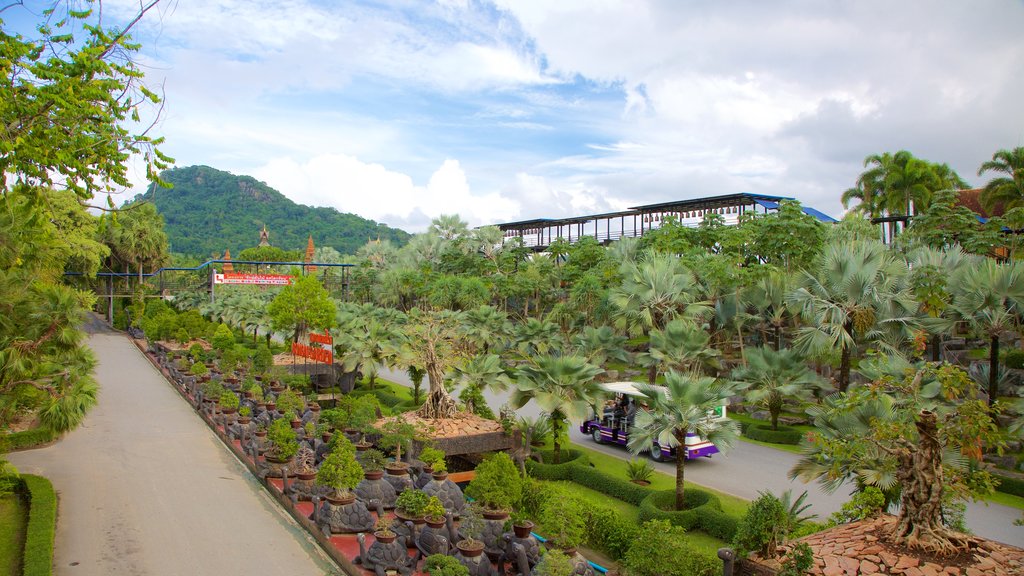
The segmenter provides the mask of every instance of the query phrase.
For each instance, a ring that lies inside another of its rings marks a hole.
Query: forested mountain
[[[174,186],[170,189],[152,186],[145,194],[135,197],[153,202],[165,220],[167,234],[172,252],[208,257],[214,254],[222,255],[226,248],[234,254],[258,244],[260,231],[266,225],[272,245],[287,250],[304,250],[311,234],[317,247],[331,246],[343,254],[353,254],[370,239],[380,238],[401,246],[409,239],[409,233],[331,208],[317,208],[296,204],[279,192],[249,176],[237,176],[205,165],[171,169],[162,173],[162,178]]]

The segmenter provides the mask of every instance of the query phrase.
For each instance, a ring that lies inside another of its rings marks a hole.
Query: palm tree
[[[616,333],[608,326],[595,327],[587,326],[573,338],[572,347],[575,355],[583,357],[590,363],[596,366],[604,366],[610,360],[627,363],[630,356],[625,348],[626,338]]]
[[[730,448],[739,435],[738,425],[734,420],[709,417],[710,412],[727,403],[734,391],[730,385],[714,378],[670,371],[666,374],[664,387],[638,383],[637,387],[646,399],[649,409],[637,411],[635,425],[630,431],[627,448],[634,454],[666,446],[675,448],[676,479],[675,488],[675,506],[678,511],[684,509],[684,489],[686,456],[685,443],[687,433],[694,433],[712,442],[724,453]]]
[[[555,463],[560,463],[561,451],[561,441],[565,423],[571,418],[584,418],[596,403],[600,392],[593,379],[601,373],[601,369],[586,362],[583,358],[572,356],[561,357],[548,355],[543,355],[535,358],[531,365],[522,366],[519,370],[515,388],[512,392],[510,404],[518,409],[532,399],[536,402],[541,411],[549,415],[552,428],[554,459]]]
[[[663,328],[674,317],[696,318],[711,312],[708,302],[699,300],[700,287],[693,273],[687,269],[674,256],[648,253],[641,263],[626,262],[622,268],[624,279],[622,285],[611,290],[609,299],[617,309],[617,325],[635,335],[648,334],[650,330]]]
[[[370,387],[374,388],[376,376],[381,367],[393,365],[401,345],[402,334],[392,326],[373,317],[365,318],[362,330],[354,333],[348,331],[337,335],[342,339],[345,351],[342,358],[345,371],[363,371],[369,380]]]
[[[827,383],[808,367],[803,357],[791,349],[775,350],[763,347],[750,350],[746,356],[747,364],[733,370],[731,377],[741,390],[745,391],[747,402],[762,405],[770,414],[772,430],[778,430],[778,419],[786,400],[809,401],[814,390],[828,388]]]
[[[918,302],[918,312],[922,316],[921,325],[932,334],[932,361],[936,362],[940,361],[942,335],[948,332],[952,326],[942,317],[947,316],[952,297],[949,284],[950,278],[956,276],[964,266],[970,265],[975,259],[962,251],[957,245],[945,250],[940,250],[926,246],[912,251],[908,256],[910,267],[910,285],[911,291]]]
[[[468,223],[462,220],[458,214],[442,214],[432,220],[429,230],[433,234],[445,240],[454,240],[463,237],[469,233]]]
[[[505,392],[511,383],[499,356],[495,354],[483,354],[472,357],[454,370],[454,380],[463,386],[463,391],[484,390],[489,390],[497,392]]]
[[[986,172],[993,172],[1005,174],[1005,176],[996,177],[989,181],[985,186],[980,199],[984,207],[991,213],[997,205],[1002,204],[1005,211],[1017,207],[1024,207],[1024,147],[1017,147],[1011,150],[1001,149],[993,154],[992,160],[984,162],[979,169],[978,173],[979,177]]]
[[[1018,262],[1000,264],[991,259],[985,259],[977,266],[964,267],[954,278],[952,284],[953,308],[957,317],[965,321],[977,332],[988,338],[990,343],[989,358],[989,381],[988,392],[990,405],[994,404],[998,396],[998,368],[1000,337],[1016,328],[1024,311],[1024,267]]]
[[[855,242],[851,243],[833,243],[825,247],[819,267],[812,271],[803,270],[801,286],[788,295],[787,303],[800,313],[807,325],[799,329],[794,345],[798,351],[815,357],[835,353],[840,353],[839,391],[845,391],[849,383],[851,361],[859,345],[866,341],[879,341],[884,330],[905,328],[911,321],[910,311],[917,307],[906,289],[907,264],[902,260],[896,258],[883,244],[876,242]]]
[[[654,384],[658,373],[673,370],[684,372],[702,373],[708,370],[717,370],[720,352],[709,345],[711,335],[691,321],[677,319],[668,323],[663,330],[652,330],[650,334],[649,350],[637,356],[638,363],[648,368],[648,383]]]
[[[547,320],[539,320],[535,318],[529,318],[515,326],[513,336],[515,343],[516,349],[523,358],[528,358],[532,356],[549,354],[562,348],[564,343],[561,337],[558,324]]]
[[[777,350],[783,347],[783,330],[790,323],[793,313],[787,304],[786,297],[792,289],[793,283],[793,276],[781,270],[771,270],[768,274],[758,279],[756,283],[748,287],[741,300],[754,309],[756,318],[760,319],[760,325],[763,333],[771,332],[771,338],[772,346]],[[768,341],[767,336],[763,341]]]
[[[503,350],[508,339],[510,325],[506,314],[490,305],[484,305],[466,312],[464,328],[467,341],[474,345],[476,349],[487,353],[493,349],[499,351]]]

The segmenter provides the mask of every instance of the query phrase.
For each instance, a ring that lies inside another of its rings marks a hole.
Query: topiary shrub
[[[273,444],[272,455],[281,460],[287,460],[293,457],[298,451],[298,444],[296,434],[288,421],[282,417],[273,421],[268,428],[267,440]]]
[[[235,339],[231,330],[227,325],[222,323],[217,328],[211,340],[211,346],[222,354],[227,350],[234,347]]]
[[[484,507],[494,510],[511,510],[513,506],[522,499],[522,480],[515,464],[506,452],[498,452],[488,457],[477,466],[475,477],[466,488],[465,494],[481,503]]]
[[[998,482],[996,489],[997,491],[1021,497],[1024,497],[1024,480],[1020,480],[1015,478],[994,474],[993,476]]]
[[[209,374],[209,370],[206,365],[200,362],[195,362],[191,367],[189,371],[191,375],[196,376],[205,376]]]
[[[321,464],[316,476],[317,484],[334,488],[336,497],[341,498],[347,496],[351,491],[363,478],[364,473],[363,469],[355,459],[354,448],[348,441],[343,439],[345,443],[339,443],[330,454],[326,456]]]
[[[304,404],[302,398],[294,391],[290,389],[285,389],[277,396],[276,403],[276,409],[282,413],[286,413],[290,412],[298,415],[302,409]]]
[[[261,343],[257,347],[253,359],[253,366],[255,371],[260,374],[263,374],[273,366],[273,355],[269,348],[266,344]]]
[[[664,520],[653,520],[643,524],[633,544],[621,562],[630,576],[713,576],[721,572],[721,563],[716,557],[698,550],[689,543],[685,530]]]
[[[526,462],[527,471],[533,477],[543,480],[560,480],[569,479],[571,469],[575,466],[589,466],[589,459],[583,452],[574,450],[562,450],[561,454],[562,462],[558,464],[547,464],[530,460]],[[546,462],[553,462],[553,451],[548,450],[535,452]]]
[[[780,425],[777,430],[772,430],[770,424],[753,424],[746,427],[743,431],[744,436],[753,440],[769,443],[791,445],[798,445],[804,436],[804,433],[794,428]]]
[[[233,392],[225,390],[219,397],[219,404],[222,410],[238,410],[240,403],[238,396]]]
[[[53,552],[57,514],[57,496],[50,481],[44,477],[22,474],[21,479],[28,494],[30,503],[23,552],[22,573],[26,576],[40,576],[52,574]]]
[[[651,489],[608,474],[588,465],[578,465],[569,469],[567,479],[571,480],[576,483],[637,506],[653,492]]]
[[[675,495],[673,490],[653,491],[640,503],[639,518],[641,522],[653,520],[665,520],[686,530],[700,530],[723,540],[730,541],[735,537],[738,521],[721,511],[721,504],[717,497],[705,491],[693,488],[687,488],[684,493],[684,511],[674,511]]]
[[[744,557],[755,551],[765,558],[774,557],[778,546],[782,544],[786,536],[786,529],[788,525],[788,514],[780,499],[772,494],[765,492],[760,492],[758,497],[749,507],[746,514],[739,524],[736,536],[732,542],[739,554]]]

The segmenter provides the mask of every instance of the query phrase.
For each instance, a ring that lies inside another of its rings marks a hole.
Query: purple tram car
[[[600,414],[595,410],[590,419],[583,421],[580,427],[582,433],[590,436],[598,444],[615,444],[626,447],[629,431],[632,425],[636,411],[645,409],[637,404],[644,396],[633,382],[600,383],[600,387],[614,398],[605,406]],[[687,432],[684,449],[686,458],[710,457],[720,451],[714,444],[692,432]],[[675,456],[675,448],[654,443],[650,453],[652,460],[657,461],[673,460]],[[708,413],[708,418],[721,419],[726,418],[726,406],[723,405]]]

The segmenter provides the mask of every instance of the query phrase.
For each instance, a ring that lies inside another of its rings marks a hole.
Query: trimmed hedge
[[[527,472],[533,477],[540,480],[569,480],[573,467],[589,467],[590,463],[589,459],[583,452],[574,450],[561,450],[561,464],[546,464],[530,460],[526,462]],[[549,450],[536,452],[545,462],[553,460],[553,452]]]
[[[650,488],[638,485],[623,479],[615,477],[589,466],[575,466],[570,469],[568,479],[576,483],[637,506],[653,492]]]
[[[29,515],[23,554],[23,575],[28,576],[48,576],[52,574],[55,529],[57,513],[57,498],[51,482],[47,478],[26,474],[22,474],[21,478],[29,498]]]
[[[1024,480],[1009,477],[996,474],[992,475],[1000,482],[996,488],[997,491],[1021,497],[1024,497]]]
[[[0,445],[11,451],[31,448],[43,444],[54,441],[59,435],[46,426],[34,429],[8,434],[0,438]]]
[[[640,505],[639,518],[642,523],[652,520],[665,520],[688,531],[693,530],[700,530],[714,537],[727,541],[732,541],[737,531],[739,520],[728,515],[722,511],[719,499],[710,493],[696,488],[687,488],[684,492],[684,510],[678,511],[673,510],[675,502],[675,492],[671,490],[652,492]]]
[[[772,430],[771,424],[755,424],[746,426],[743,430],[743,435],[753,440],[770,443],[779,444],[795,445],[799,444],[805,434],[799,430],[789,427],[780,425],[777,430]]]

